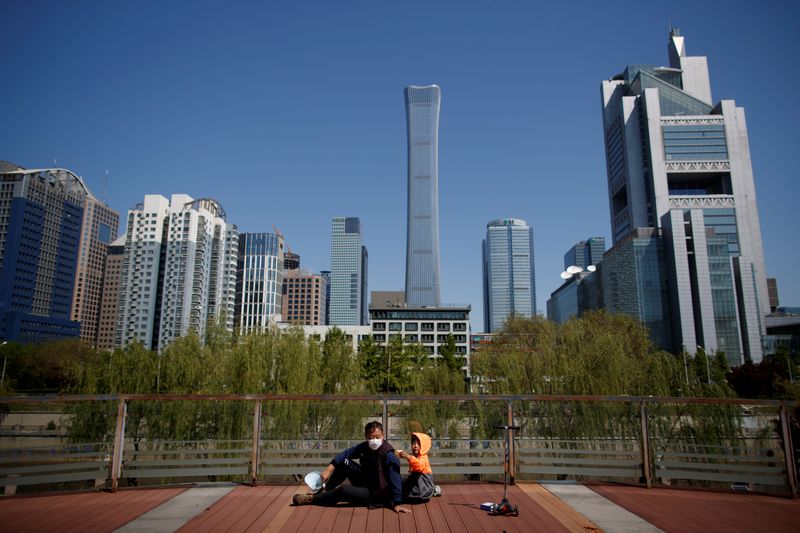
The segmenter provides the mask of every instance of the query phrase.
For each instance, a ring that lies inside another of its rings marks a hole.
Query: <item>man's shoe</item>
[[[312,504],[313,498],[313,494],[309,493],[304,494],[295,494],[292,499],[292,502],[295,506]]]

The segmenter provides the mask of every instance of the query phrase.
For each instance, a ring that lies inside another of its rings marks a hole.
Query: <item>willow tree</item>
[[[648,333],[639,323],[627,316],[594,311],[560,325],[538,316],[531,318],[512,317],[490,345],[473,357],[472,371],[477,380],[487,392],[557,395],[669,395],[679,369],[673,357],[656,349],[649,339]],[[530,402],[517,404],[514,409],[522,415],[523,434],[567,438],[580,435],[634,434],[636,428],[632,421],[632,409],[625,404],[577,402]],[[483,427],[476,428],[478,434],[497,434],[488,427],[490,422],[504,419],[504,413],[499,410],[484,416]]]

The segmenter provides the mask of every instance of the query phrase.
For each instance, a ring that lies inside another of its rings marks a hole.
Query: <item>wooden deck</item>
[[[111,493],[100,492],[24,497],[12,497],[0,499],[0,532],[19,532],[56,533],[113,531],[186,490],[182,488],[166,489],[134,490]]]
[[[592,489],[606,498],[638,515],[657,527],[667,532],[704,533],[709,531],[742,532],[794,532],[800,530],[800,500],[752,494],[736,494],[662,488],[644,490],[634,487],[602,485],[598,486],[591,485]]]
[[[425,504],[412,506],[410,514],[397,514],[389,510],[347,506],[327,507],[290,505],[293,494],[304,490],[304,486],[238,486],[204,510],[199,506],[178,531],[185,532],[353,532],[379,532],[396,533],[419,532],[578,532],[601,531],[599,527],[543,487],[534,483],[521,483],[509,489],[509,500],[520,508],[519,517],[494,517],[479,509],[480,502],[499,502],[503,492],[502,484],[479,483],[443,484],[443,495]],[[734,494],[668,489],[647,489],[635,487],[591,485],[591,489],[605,497],[611,509],[625,508],[666,532],[721,531],[797,531],[800,520],[800,501],[748,494]],[[65,533],[74,531],[112,532],[188,489],[129,489],[113,493],[101,492],[0,498],[0,532],[36,531]]]
[[[562,532],[575,531],[574,524],[583,517],[576,513],[571,517],[561,509],[547,509],[553,505],[552,500],[543,499],[538,501],[518,487],[509,487],[509,499],[521,507],[520,517],[492,517],[478,507],[485,501],[498,502],[502,497],[503,485],[479,483],[462,485],[444,485],[442,496],[424,504],[409,506],[411,513],[404,514],[385,509],[370,509],[350,506],[322,507],[309,505],[296,507],[289,505],[292,496],[303,487],[238,487],[205,512],[187,523],[180,531],[184,533],[206,531],[247,532],[275,531],[290,533],[297,531],[312,531],[316,533],[337,532],[455,532],[529,532],[533,531]]]

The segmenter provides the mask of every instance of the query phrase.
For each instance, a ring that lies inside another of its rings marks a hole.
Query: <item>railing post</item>
[[[389,429],[388,406],[388,400],[384,397],[382,401],[382,423],[384,431],[384,435],[387,440],[389,437]]]
[[[250,472],[252,485],[256,485],[258,480],[260,460],[260,440],[262,424],[262,405],[261,400],[256,400],[255,403],[253,415],[254,418],[253,423],[252,450],[251,451],[251,467]]]
[[[507,405],[508,417],[507,424],[509,428],[507,431],[508,439],[508,462],[509,484],[513,486],[515,483],[515,457],[514,444],[513,429],[511,429],[514,425],[513,401],[509,400]]]
[[[117,490],[122,467],[123,454],[124,450],[125,428],[127,409],[127,403],[124,398],[120,398],[118,405],[115,434],[113,445],[113,449],[109,466],[110,485],[110,489],[113,493]]]
[[[640,404],[641,443],[642,472],[642,476],[647,488],[652,488],[651,469],[650,458],[649,431],[647,414],[646,401],[642,400]]]
[[[797,497],[797,477],[796,462],[794,454],[794,446],[792,442],[792,437],[790,424],[785,402],[780,405],[780,420],[783,439],[784,456],[786,465],[787,478],[792,499]]]

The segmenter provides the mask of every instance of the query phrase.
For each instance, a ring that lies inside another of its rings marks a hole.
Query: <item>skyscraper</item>
[[[567,252],[564,257],[564,270],[571,266],[578,266],[584,269],[590,265],[597,265],[603,259],[603,255],[605,251],[605,237],[592,237],[584,241],[580,241]]]
[[[119,214],[89,192],[85,199],[77,266],[75,275],[71,318],[81,324],[81,338],[91,346],[98,347],[98,331],[101,308],[101,298],[105,269],[105,261],[109,246],[117,236],[119,221]]]
[[[203,341],[208,321],[224,319],[224,325],[229,331],[233,328],[238,234],[235,226],[227,223],[225,212],[214,199],[195,199],[185,194],[173,194],[170,200],[160,195],[146,195],[143,203],[129,211],[115,342],[116,347],[124,346],[136,340],[151,349],[162,350],[176,338],[194,331]]]
[[[367,292],[367,267],[368,261],[367,248],[362,244],[361,223],[358,217],[333,217],[332,222],[330,292],[329,315],[331,325],[364,325],[368,323]]]
[[[438,132],[441,91],[437,85],[420,87],[412,86],[404,88],[407,122],[408,166],[407,244],[405,296],[408,306],[440,306],[440,270],[438,202]]]
[[[488,223],[486,235],[482,245],[484,306],[484,326],[486,332],[495,332],[501,329],[510,313],[529,317],[536,314],[535,278],[533,228],[529,227],[524,220],[507,218],[494,220]]]
[[[31,343],[79,336],[81,324],[70,319],[85,200],[90,193],[80,177],[65,168],[26,170],[3,161],[0,165],[0,339],[25,343]]]
[[[657,228],[663,240],[670,299],[673,345],[693,353],[701,346],[708,352],[725,351],[731,364],[739,364],[744,360],[760,361],[762,356],[761,336],[765,333],[763,317],[769,308],[763,250],[744,110],[731,99],[713,103],[706,57],[687,56],[684,39],[676,28],[670,34],[668,46],[669,66],[630,65],[620,74],[601,84],[612,234],[615,245],[637,228]]]
[[[240,235],[237,266],[234,322],[239,329],[240,334],[263,331],[268,328],[271,320],[280,321],[282,308],[284,273],[284,239],[280,234],[264,233],[244,233]]]
[[[101,299],[96,348],[100,350],[113,350],[114,346],[118,307],[119,303],[120,289],[125,248],[125,235],[122,235],[112,242],[108,247],[104,265],[103,282],[101,294]]]

